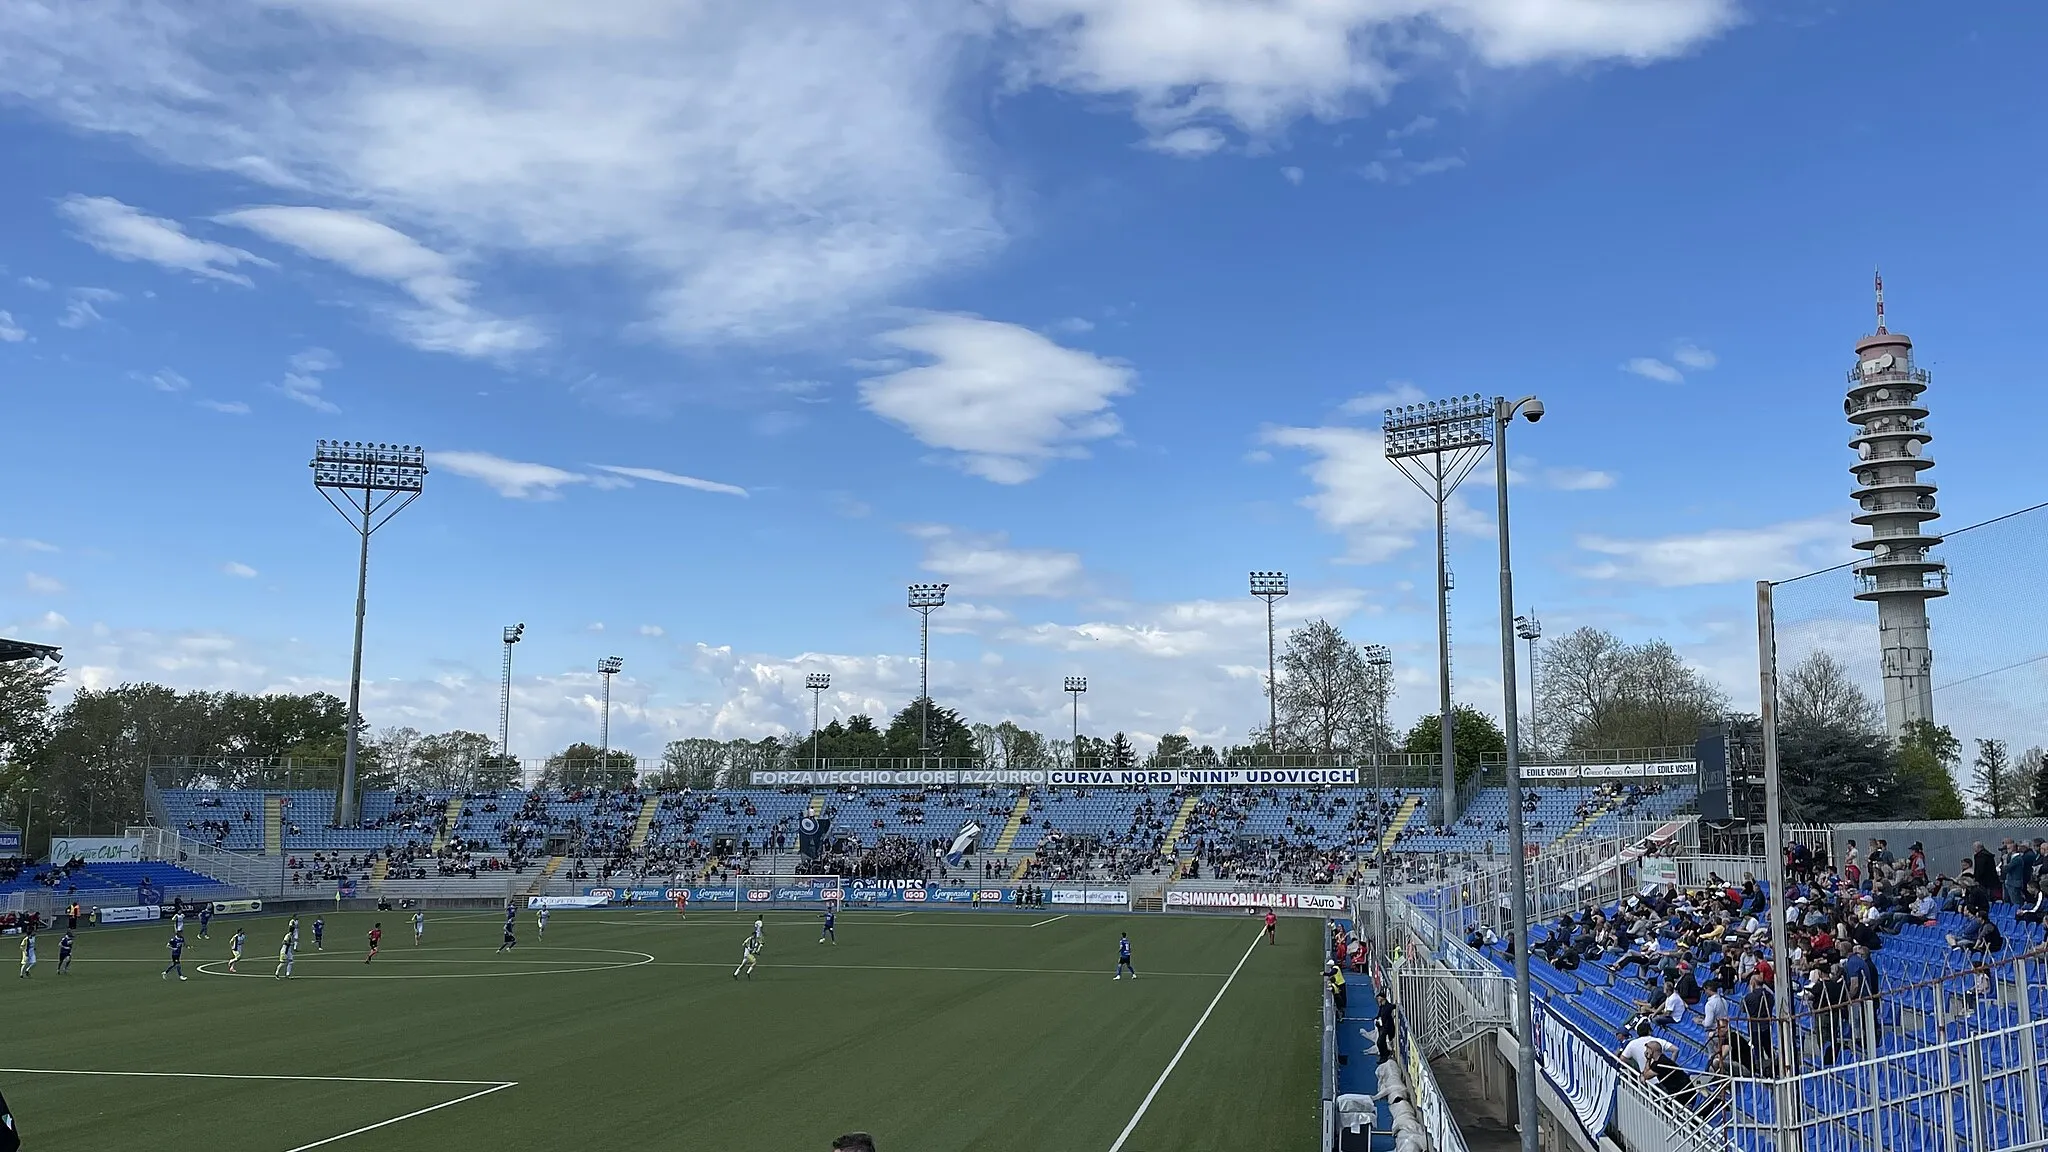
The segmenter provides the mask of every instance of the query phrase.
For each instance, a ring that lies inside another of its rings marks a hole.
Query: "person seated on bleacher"
[[[2015,917],[2019,922],[2038,925],[2044,923],[2044,899],[2043,889],[2038,884],[2029,886],[2026,893],[2030,898],[2016,910]]]
[[[1946,937],[1949,947],[1969,953],[1994,955],[2004,949],[2005,941],[1996,924],[1989,919],[1988,914],[1982,911],[1972,911],[1971,922],[1958,933],[1952,933]]]
[[[1657,941],[1653,938],[1643,941],[1627,950],[1614,966],[1617,976],[1631,964],[1639,966],[1638,976],[1647,977],[1660,962],[1661,956]]]

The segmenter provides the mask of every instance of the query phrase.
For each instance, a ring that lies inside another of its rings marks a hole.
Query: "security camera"
[[[1532,398],[1524,407],[1524,414],[1527,420],[1532,423],[1540,422],[1546,412],[1541,400]]]

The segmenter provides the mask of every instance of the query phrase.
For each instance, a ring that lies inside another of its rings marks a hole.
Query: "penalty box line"
[[[0,1074],[156,1078],[345,1083],[432,1085],[455,1087],[477,1087],[476,1091],[286,1150],[290,1152],[306,1152],[518,1086],[516,1081],[309,1075],[198,1073],[106,1070],[0,1068]]]

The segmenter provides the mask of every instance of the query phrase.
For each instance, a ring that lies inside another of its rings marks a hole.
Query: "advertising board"
[[[607,902],[605,898],[593,895],[582,896],[528,896],[527,906],[530,910],[549,909],[584,909],[605,907]]]
[[[1321,911],[1342,911],[1347,907],[1343,894],[1245,890],[1168,889],[1165,896],[1165,906],[1169,908],[1286,909]]]
[[[760,771],[751,773],[750,782],[754,787],[927,786],[1040,785],[1118,787],[1163,786],[1179,787],[1357,785],[1360,771],[1355,767],[1327,768],[1204,768],[1068,770],[938,770]]]
[[[52,837],[50,844],[51,860],[62,863],[78,857],[89,863],[137,862],[141,861],[141,841],[125,839],[121,837]]]
[[[104,908],[98,910],[100,924],[110,924],[154,921],[163,918],[161,905],[149,904],[137,906]]]

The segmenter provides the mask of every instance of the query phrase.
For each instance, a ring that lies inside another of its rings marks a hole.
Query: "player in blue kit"
[[[68,973],[72,958],[74,942],[74,936],[72,932],[67,930],[60,939],[59,945],[58,972],[61,976]]]
[[[828,939],[836,946],[836,909],[829,904],[823,915],[820,943],[825,943]]]
[[[170,953],[170,960],[160,977],[166,979],[174,970],[178,975],[180,980],[184,982],[187,978],[182,969],[182,954],[185,943],[182,933],[175,933],[167,943]]]
[[[313,939],[317,951],[324,951],[324,919],[316,917],[311,926]]]
[[[1138,977],[1131,958],[1131,948],[1127,934],[1120,933],[1119,947],[1119,956],[1115,978],[1121,980],[1126,969],[1131,977],[1134,981]]]
[[[210,923],[213,917],[212,903],[210,901],[201,905],[199,913],[199,939],[209,939]]]

